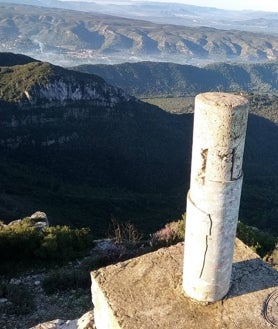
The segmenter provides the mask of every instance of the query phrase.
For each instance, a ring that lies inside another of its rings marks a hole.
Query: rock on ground
[[[48,322],[41,324],[39,324],[36,326],[29,329],[95,329],[93,315],[93,311],[90,311],[86,313],[79,319],[73,320],[62,320],[58,319]]]

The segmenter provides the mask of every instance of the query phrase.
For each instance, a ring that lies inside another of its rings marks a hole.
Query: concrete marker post
[[[183,289],[188,296],[199,301],[213,302],[221,299],[229,292],[234,246],[240,201],[242,181],[242,165],[248,114],[248,101],[243,96],[214,92],[201,94],[196,97],[195,104],[190,190],[187,197],[186,225],[183,278]]]

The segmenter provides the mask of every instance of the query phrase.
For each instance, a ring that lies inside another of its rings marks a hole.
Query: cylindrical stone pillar
[[[213,92],[201,94],[196,97],[195,104],[190,188],[187,198],[186,221],[183,280],[183,287],[186,294],[197,301],[212,302],[221,299],[229,292],[234,245],[240,201],[242,181],[242,167],[248,112],[248,101],[243,97],[226,93]]]

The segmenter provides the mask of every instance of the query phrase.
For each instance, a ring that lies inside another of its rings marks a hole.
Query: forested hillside
[[[192,113],[174,114],[128,96],[126,92],[106,84],[102,79],[93,75],[74,72],[40,62],[14,66],[1,66],[0,71],[0,92],[2,102],[0,106],[0,144],[1,154],[0,171],[0,186],[1,190],[0,207],[2,220],[10,220],[23,217],[39,209],[47,213],[52,224],[69,224],[75,226],[91,226],[94,236],[105,236],[112,216],[121,221],[131,221],[141,230],[147,233],[153,232],[169,221],[180,218],[185,210],[185,200],[189,185],[193,117]],[[278,199],[276,191],[278,166],[277,161],[277,125],[271,121],[258,115],[250,114],[244,164],[244,183],[240,216],[242,221],[277,234],[277,225]],[[267,108],[268,104],[273,104],[272,99],[253,95],[251,103],[254,113],[259,113],[261,105]],[[5,90],[7,75],[11,90],[15,91],[14,98]],[[25,79],[28,72],[32,74],[32,79]],[[272,115],[276,118],[274,105]]]
[[[175,192],[187,182],[189,156],[184,152],[191,146],[191,117],[176,117],[156,107],[139,101],[129,96],[123,91],[108,85],[100,78],[90,75],[70,71],[44,63],[30,63],[25,65],[0,67],[0,92],[2,103],[0,107],[1,126],[0,139],[1,154],[0,175],[1,196],[0,201],[1,216],[3,220],[11,220],[42,208],[47,213],[52,223],[63,223],[78,226],[91,226],[97,236],[105,236],[111,216],[135,222],[144,230],[150,232],[169,219],[181,216],[184,206],[180,201],[184,196]],[[183,132],[188,130],[188,136]],[[30,79],[25,78],[30,74]]]
[[[84,72],[97,74],[113,85],[123,88],[128,93],[140,97],[167,97],[193,96],[199,93],[209,91],[246,92],[261,93],[278,93],[278,63],[272,62],[257,64],[235,64],[221,63],[208,65],[204,67],[200,67],[170,63],[152,62],[142,62],[138,63],[127,63],[115,65],[80,65],[74,69]]]
[[[253,226],[268,230],[271,226],[271,232],[277,235],[278,194],[276,191],[278,165],[277,160],[278,154],[277,149],[278,127],[278,97],[273,95],[244,94],[249,99],[250,109],[245,151],[243,167],[244,173],[244,179],[240,215],[241,219]],[[146,101],[157,105],[171,113],[177,113],[181,115],[193,113],[194,107],[194,97],[176,98],[161,98],[147,99]]]

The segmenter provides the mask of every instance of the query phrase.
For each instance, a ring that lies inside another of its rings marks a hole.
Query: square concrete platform
[[[210,304],[204,304],[193,301],[184,294],[182,288],[183,244],[179,244],[168,248],[162,248],[157,251],[95,271],[91,273],[95,323],[97,329],[201,329],[255,329],[275,328],[271,323],[278,326],[278,303],[267,306],[267,298],[278,289],[278,272],[265,263],[249,248],[240,241],[236,239],[231,288],[226,298],[218,302]]]

